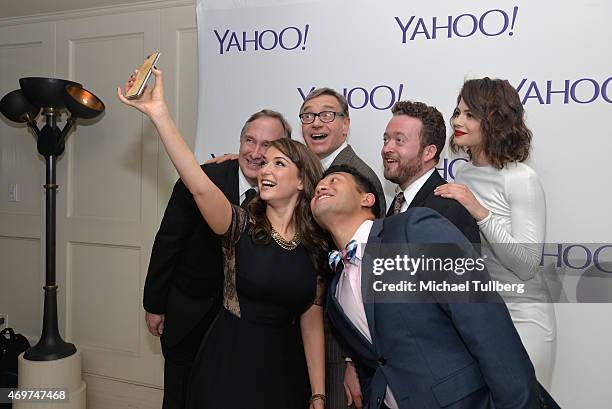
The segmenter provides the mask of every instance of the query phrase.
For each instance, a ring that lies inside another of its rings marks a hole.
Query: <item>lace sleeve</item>
[[[325,303],[326,294],[327,290],[327,284],[328,284],[326,279],[320,275],[317,275],[316,280],[316,293],[315,298],[313,302],[313,304],[320,306],[323,306]]]
[[[227,231],[223,234],[222,239],[222,244],[224,248],[234,247],[233,246],[239,239],[241,235],[244,231],[247,225],[248,219],[248,214],[245,210],[240,207],[236,205],[232,205],[232,218],[231,223]]]

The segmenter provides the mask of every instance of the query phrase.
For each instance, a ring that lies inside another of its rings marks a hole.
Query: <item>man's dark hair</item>
[[[380,204],[378,200],[376,191],[373,184],[362,174],[358,170],[353,167],[346,165],[333,165],[326,170],[323,174],[322,179],[329,175],[333,173],[347,173],[351,175],[355,181],[357,188],[360,193],[369,193],[373,194],[375,200],[374,204],[370,209],[376,218],[380,213]]]

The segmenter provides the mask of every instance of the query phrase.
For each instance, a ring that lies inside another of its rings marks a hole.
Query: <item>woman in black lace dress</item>
[[[305,409],[323,409],[325,400],[323,318],[321,305],[325,292],[323,276],[327,271],[325,237],[313,220],[309,204],[322,171],[319,161],[303,144],[285,138],[272,142],[258,177],[259,195],[250,204],[247,210],[232,205],[201,169],[196,159],[184,141],[170,115],[163,96],[162,73],[154,69],[156,85],[137,100],[127,100],[119,88],[118,97],[125,104],[137,108],[152,120],[169,155],[181,178],[192,194],[203,216],[213,231],[222,236],[225,265],[223,308],[204,339],[192,370],[187,407],[195,409]]]

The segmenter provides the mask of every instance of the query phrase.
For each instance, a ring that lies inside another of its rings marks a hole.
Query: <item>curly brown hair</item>
[[[419,119],[422,123],[420,134],[420,147],[421,151],[427,146],[432,145],[436,145],[436,154],[434,158],[435,162],[438,162],[446,140],[446,129],[445,122],[442,115],[435,107],[427,105],[421,102],[405,101],[397,101],[392,108],[392,112],[394,116],[405,115],[414,118]]]
[[[485,78],[479,79],[472,79],[465,82],[457,98],[458,105],[462,98],[473,116],[481,121],[481,131],[484,141],[482,152],[494,167],[500,169],[510,162],[523,162],[529,157],[531,146],[532,133],[527,127],[524,121],[524,109],[517,92],[507,80]],[[464,149],[470,155],[470,151],[456,145],[452,136],[450,142],[451,150],[456,153]],[[455,109],[452,119],[458,115],[459,110]]]
[[[303,189],[300,193],[293,217],[296,230],[299,234],[302,242],[308,253],[318,274],[323,277],[328,278],[331,273],[327,260],[327,253],[329,249],[329,235],[320,228],[314,219],[310,207],[310,202],[314,195],[316,186],[321,177],[323,170],[320,162],[316,155],[309,150],[303,143],[286,138],[282,138],[271,142],[270,147],[276,148],[291,160],[296,166],[298,170],[298,178],[303,182]],[[267,202],[256,196],[248,205],[249,212],[254,222],[254,226],[251,232],[251,236],[254,242],[261,244],[269,244],[271,239],[271,225],[266,216]]]

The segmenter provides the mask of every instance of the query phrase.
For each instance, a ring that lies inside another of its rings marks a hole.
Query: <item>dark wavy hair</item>
[[[500,169],[510,162],[523,162],[529,157],[531,146],[532,134],[524,122],[524,109],[517,92],[507,80],[485,78],[479,79],[473,79],[465,81],[457,99],[457,105],[462,98],[473,116],[481,121],[481,133],[484,140],[483,153],[493,166]],[[469,150],[455,144],[453,135],[450,141],[451,150],[456,153],[463,150],[471,156]],[[459,113],[456,108],[452,116],[453,120]]]
[[[303,182],[303,189],[300,193],[293,217],[295,228],[299,233],[301,240],[309,255],[318,274],[327,279],[331,273],[327,260],[329,235],[320,228],[314,219],[310,207],[310,202],[314,195],[316,186],[321,177],[323,170],[319,159],[303,143],[286,138],[282,138],[271,142],[270,146],[277,149],[291,160],[296,166],[298,170],[298,178]],[[267,202],[256,196],[248,205],[249,212],[254,222],[254,226],[250,233],[254,242],[260,244],[268,244],[271,240],[271,225],[266,216]]]

